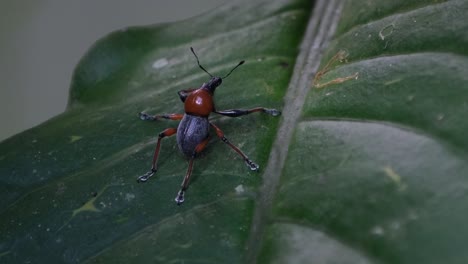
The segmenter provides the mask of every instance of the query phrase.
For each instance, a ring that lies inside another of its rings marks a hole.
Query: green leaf
[[[296,128],[272,206],[274,220],[266,229],[266,240],[261,259],[266,263],[306,263],[311,259],[316,263],[467,263],[468,254],[464,247],[468,239],[468,209],[468,144],[466,115],[468,108],[468,21],[465,15],[468,8],[468,1],[352,1],[345,4],[337,33],[326,51],[320,67],[322,71],[335,54],[341,54],[342,64],[336,61],[309,92]]]
[[[468,241],[468,186],[467,123],[468,73],[468,21],[466,17],[468,2],[462,0],[440,1],[417,0],[409,1],[315,1],[312,11],[308,0],[233,2],[199,17],[175,23],[126,29],[112,34],[97,42],[77,66],[71,86],[69,106],[66,112],[36,127],[0,143],[0,263],[7,263],[247,263],[466,263],[468,256],[464,247]],[[176,206],[174,200],[187,166],[173,138],[163,139],[158,173],[145,184],[138,184],[135,178],[149,169],[158,133],[178,123],[173,121],[142,122],[136,113],[181,113],[183,109],[176,91],[198,87],[209,78],[196,64],[189,46],[194,47],[203,65],[214,75],[224,75],[243,58],[247,61],[217,88],[215,97],[217,109],[246,108],[262,106],[284,110],[281,119],[257,113],[234,119],[212,116],[211,120],[223,129],[227,137],[261,166],[260,173],[251,172],[237,155],[214,136],[204,154],[196,160],[193,177],[184,205]]]
[[[192,181],[183,206],[177,206],[174,200],[187,169],[187,162],[179,152],[174,138],[163,139],[158,174],[145,184],[138,184],[136,178],[149,170],[158,134],[167,127],[178,127],[175,121],[142,122],[138,117],[140,111],[157,114],[170,113],[183,113],[183,106],[177,94],[179,90],[199,87],[210,78],[199,69],[189,47],[195,49],[204,67],[215,75],[223,76],[242,59],[247,61],[218,87],[215,96],[217,110],[260,106],[282,109],[285,91],[290,78],[311,7],[308,1],[277,1],[229,3],[199,17],[175,23],[125,29],[111,34],[96,43],[82,59],[76,69],[71,86],[69,106],[66,112],[37,127],[3,141],[0,145],[0,263],[74,263],[78,262],[137,263],[173,263],[178,262],[243,263],[258,189],[280,118],[262,114],[254,114],[235,119],[212,116],[211,120],[221,128],[229,139],[261,166],[260,174],[249,170],[240,157],[213,134],[208,148],[195,163]]]

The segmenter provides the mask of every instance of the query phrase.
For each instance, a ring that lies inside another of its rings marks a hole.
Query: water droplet
[[[408,215],[408,219],[410,220],[414,220],[412,221],[419,219],[419,215],[415,212],[414,211],[410,211]]]
[[[381,236],[384,235],[385,231],[384,230],[381,226],[376,226],[372,228],[371,233],[375,235]]]
[[[237,194],[241,194],[245,191],[243,185],[238,185],[235,189],[235,190]]]
[[[165,67],[169,63],[167,59],[165,58],[161,58],[163,59],[159,59],[154,62],[152,66],[155,69],[159,69]]]
[[[131,193],[126,193],[125,195],[125,199],[126,201],[130,201],[134,199],[135,197],[135,195]]]
[[[390,226],[393,230],[397,230],[400,229],[401,225],[398,221],[394,221],[396,222],[392,222]]]

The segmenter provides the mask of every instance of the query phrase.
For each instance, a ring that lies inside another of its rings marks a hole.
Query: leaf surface
[[[0,263],[44,262],[51,263],[458,263],[466,263],[468,184],[468,146],[466,114],[468,110],[468,37],[467,2],[462,0],[440,1],[419,0],[407,1],[292,1],[233,2],[193,19],[169,24],[124,29],[99,40],[77,66],[71,87],[68,111],[43,124],[2,142],[0,146]],[[213,74],[223,76],[242,59],[247,61],[216,89],[216,109],[249,108],[259,106],[283,109],[281,119],[258,113],[234,119],[212,115],[211,121],[222,128],[228,138],[261,166],[260,173],[250,172],[239,157],[213,135],[208,148],[196,161],[192,181],[183,206],[176,206],[174,200],[188,164],[178,150],[175,138],[163,139],[158,173],[145,184],[138,184],[135,178],[149,169],[158,133],[169,127],[178,127],[175,121],[142,122],[136,113],[183,113],[183,107],[176,91],[198,87],[209,78],[196,64],[189,46],[194,47],[204,67]],[[338,54],[341,60],[331,61]]]
[[[175,137],[163,139],[158,174],[145,184],[138,184],[136,178],[149,170],[158,133],[168,127],[177,127],[177,121],[142,122],[137,115],[142,111],[153,114],[183,113],[183,106],[177,94],[179,90],[199,87],[210,78],[199,69],[189,47],[195,48],[203,66],[215,75],[223,76],[242,59],[247,61],[216,89],[215,99],[217,109],[264,107],[282,109],[283,97],[292,72],[299,45],[311,7],[307,1],[243,1],[230,3],[198,17],[175,23],[125,29],[113,33],[98,41],[81,60],[75,71],[71,86],[69,106],[66,112],[41,125],[0,143],[0,215],[0,263],[74,263],[78,262],[135,263],[244,263],[245,249],[250,230],[255,200],[263,173],[251,172],[237,154],[216,137],[214,132],[207,150],[195,163],[192,181],[183,206],[177,206],[174,201],[187,168],[187,160],[178,152]],[[228,138],[264,169],[280,118],[257,113],[239,118],[212,116],[211,120],[223,130]]]
[[[342,54],[342,62],[336,61],[309,92],[294,134],[272,207],[274,222],[267,228],[262,260],[266,263],[304,263],[313,258],[315,263],[465,263],[468,256],[462,245],[467,243],[468,166],[467,157],[468,141],[467,132],[468,80],[468,21],[463,13],[468,9],[467,1],[349,1],[345,4],[336,35],[324,54],[321,65],[322,71],[335,54]]]

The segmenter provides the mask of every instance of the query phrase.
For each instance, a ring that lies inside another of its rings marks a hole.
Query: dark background
[[[228,0],[200,0],[196,1],[166,0],[105,0],[97,1],[89,0],[73,1],[51,0],[24,0],[20,1],[0,1],[0,141],[19,132],[34,126],[64,111],[66,106],[71,75],[76,64],[89,47],[97,40],[110,32],[130,26],[152,24],[180,20],[198,15],[225,3]]]

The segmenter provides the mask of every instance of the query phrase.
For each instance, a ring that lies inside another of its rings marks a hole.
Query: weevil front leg
[[[181,185],[181,188],[178,193],[175,199],[175,200],[178,206],[184,202],[185,198],[184,199],[185,192],[188,188],[190,180],[192,173],[194,160],[197,155],[205,148],[208,143],[209,139],[209,137],[198,144],[189,160],[189,165],[185,176],[183,181]]]
[[[236,117],[245,115],[250,114],[256,112],[261,112],[274,116],[278,116],[282,113],[280,111],[276,109],[272,109],[261,107],[254,107],[256,108],[248,109],[231,109],[227,110],[215,111],[215,113],[230,117]]]
[[[167,129],[166,129],[158,135],[158,138],[156,146],[153,157],[151,170],[146,173],[145,174],[138,177],[137,180],[139,182],[145,182],[151,177],[152,177],[157,170],[157,163],[159,155],[161,143],[161,140],[165,137],[171,136],[177,133],[177,129],[175,128],[169,128]]]
[[[233,144],[225,137],[224,133],[220,128],[215,125],[211,123],[210,124],[215,130],[218,137],[225,143],[229,146],[243,158],[246,164],[252,171],[256,171],[259,169],[259,165],[255,163],[246,156],[238,147]]]
[[[146,113],[142,112],[139,113],[139,117],[141,120],[148,121],[155,121],[163,119],[172,120],[180,120],[183,118],[183,114],[166,114],[154,115],[150,115]]]

